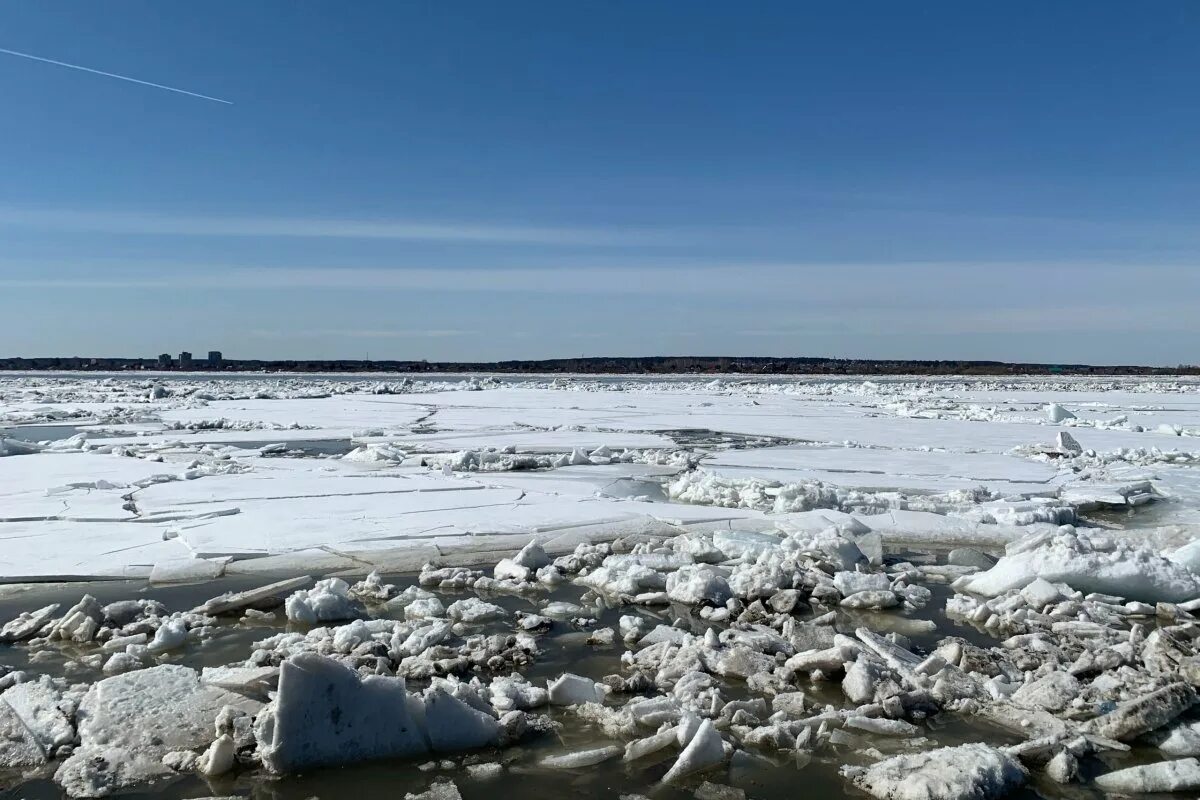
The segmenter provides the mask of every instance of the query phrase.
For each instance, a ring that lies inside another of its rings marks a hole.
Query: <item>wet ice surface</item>
[[[487,748],[443,755],[431,772],[428,757],[388,759],[278,777],[246,764],[223,776],[208,779],[186,772],[120,796],[176,798],[222,795],[280,798],[341,797],[350,792],[373,798],[426,790],[438,778],[452,778],[465,798],[539,790],[599,797],[638,792],[673,798],[702,796],[706,781],[741,789],[753,798],[795,797],[797,778],[813,796],[852,793],[839,771],[848,765],[866,766],[882,757],[983,741],[995,746],[1020,744],[1025,737],[978,720],[969,712],[913,717],[914,734],[900,739],[847,728],[844,738],[810,750],[759,746],[749,758],[725,762],[670,787],[658,784],[676,759],[674,748],[633,762],[614,760],[566,771],[540,765],[545,757],[627,743],[628,738],[589,723],[568,708],[541,708],[563,727],[556,733],[503,749]],[[606,628],[621,629],[622,616],[630,613],[645,620],[647,631],[660,623],[696,635],[743,626],[704,619],[703,605],[630,606],[569,584],[548,592],[528,591],[519,596],[482,591],[478,596],[505,609],[505,617],[471,628],[470,633],[513,633],[517,612],[548,612],[551,603],[578,606],[556,616],[549,629],[538,634],[538,654],[520,673],[534,685],[545,685],[565,671],[594,680],[625,672],[620,655],[647,647],[617,638],[610,646],[588,644],[590,632]],[[228,578],[199,585],[154,587],[135,581],[14,587],[0,596],[0,620],[55,601],[68,608],[86,591],[103,604],[131,599],[160,601],[166,614],[192,609],[218,593],[245,591],[282,575]],[[937,582],[930,584],[930,602],[917,609],[884,612],[835,610],[831,628],[849,635],[863,626],[884,635],[891,630],[908,634],[900,640],[921,658],[935,651],[945,636],[955,636],[967,646],[990,647],[998,643],[997,630],[969,625],[961,616],[946,615],[945,602],[954,592]],[[278,632],[306,632],[313,628],[288,622],[281,608],[252,618],[224,617],[200,641],[192,637],[180,648],[152,659],[151,664],[180,664],[199,669],[239,663],[256,643]],[[95,644],[62,644],[43,649],[22,645],[0,646],[0,665],[32,673],[64,678],[70,683],[92,683],[106,675],[76,660],[96,651]],[[833,674],[822,680],[797,679],[785,689],[804,693],[808,716],[833,708],[853,709],[839,675]],[[58,798],[67,796],[48,777],[53,765],[33,774],[0,773],[0,786],[11,786],[11,797]],[[1105,753],[1084,768],[1087,775],[1159,760],[1155,750],[1137,742],[1130,752]],[[1064,787],[1035,772],[1028,786],[1014,788],[1009,797],[1076,797],[1092,793],[1081,786]],[[735,702],[762,696],[762,690],[735,676],[717,678],[723,700]],[[910,552],[886,556],[894,571],[907,563],[943,567],[945,560]],[[612,709],[637,698],[663,696],[658,687],[611,696]],[[433,592],[447,607],[476,593],[435,588]],[[410,575],[381,579],[394,586],[387,594],[402,595],[416,583]],[[476,764],[501,764],[502,777],[489,779],[467,769]],[[389,618],[406,616],[375,604],[363,617]],[[409,690],[419,690],[430,681],[410,678]],[[795,621],[812,620],[814,613],[796,612]]]
[[[12,797],[62,797],[62,789],[107,780],[128,796],[401,797],[451,777],[464,797],[543,790],[592,796],[729,797],[790,797],[799,777],[812,792],[902,798],[1072,797],[1200,788],[1200,725],[1194,730],[1200,576],[1199,395],[1195,381],[1151,379],[550,379],[221,376],[95,377],[0,377],[0,534],[0,624],[58,602],[60,606],[8,629],[17,643],[0,645],[0,686],[23,681],[0,707],[0,759],[50,760],[45,767],[0,774]],[[308,679],[342,685],[340,704],[324,709],[251,692],[249,715],[221,741],[207,718],[174,753],[103,755],[89,737],[84,690],[118,674],[158,676],[166,665],[260,669],[300,665]],[[288,588],[287,613],[214,618],[187,612],[212,596],[300,576],[345,575],[351,584],[373,569],[394,577],[390,611],[345,594],[341,583]],[[619,685],[599,707],[532,706],[498,735],[487,687],[512,671],[556,697],[593,697],[596,679]],[[388,704],[443,749],[416,755],[359,764],[363,753],[397,737],[395,726],[373,729],[367,709]],[[327,753],[337,766],[289,770],[309,715],[333,714],[337,736],[304,745]],[[347,701],[363,688],[324,656],[365,673],[406,675],[409,701],[380,683],[378,704]],[[638,697],[671,705],[662,724],[630,723]],[[101,605],[127,599],[153,600],[129,619],[111,619]],[[429,679],[429,658],[456,674],[481,686]],[[611,747],[655,750],[645,758],[601,760]],[[594,609],[587,624],[546,604],[568,603]],[[555,620],[525,630],[516,612],[545,612]],[[329,634],[263,641],[280,632],[307,633],[319,619]],[[528,562],[532,541],[562,568]],[[421,568],[430,597],[406,589]],[[84,744],[74,757],[45,743]],[[543,714],[562,727],[537,736]]]
[[[214,794],[266,798],[344,797],[349,791],[364,797],[395,797],[426,790],[433,780],[453,777],[464,798],[526,795],[531,790],[599,797],[652,791],[654,797],[691,798],[704,781],[733,785],[758,798],[795,797],[797,771],[803,774],[806,792],[818,797],[846,791],[837,769],[852,755],[852,748],[839,747],[821,757],[804,754],[771,754],[768,762],[731,765],[676,787],[656,785],[674,760],[668,752],[630,764],[617,760],[570,772],[537,766],[544,756],[611,744],[614,740],[564,709],[553,709],[550,715],[564,725],[559,734],[505,750],[490,749],[452,756],[445,766],[429,772],[416,768],[428,759],[394,759],[275,778],[258,769],[210,780],[194,775],[181,775],[147,789],[122,792],[121,797],[190,798]],[[248,590],[279,576],[258,576],[182,586],[154,587],[135,581],[27,587],[0,595],[0,619],[10,619],[21,611],[55,602],[70,606],[86,591],[104,604],[133,598],[160,600],[171,612],[191,609],[219,592]],[[614,646],[600,647],[585,644],[590,630],[617,626],[625,609],[600,604],[587,627],[560,620],[539,639],[540,654],[523,673],[534,684],[543,684],[566,671],[597,680],[622,670],[618,656],[627,648],[618,636]],[[195,642],[157,661],[203,669],[242,660],[254,642],[278,632],[309,630],[287,622],[281,609],[269,617],[253,620],[226,618],[202,645]],[[27,648],[0,645],[0,666],[88,683],[105,678],[104,672],[69,661],[95,648],[64,647],[49,659],[30,660]],[[995,742],[1018,738],[988,726],[947,719],[930,721],[926,735],[937,743],[958,744],[984,735]],[[584,590],[568,585],[545,596],[484,595],[510,612],[535,612],[550,602],[587,603]],[[61,798],[68,796],[48,776],[22,778],[17,772],[0,772],[0,787],[12,787],[0,797]],[[931,649],[942,632],[984,642],[987,638],[971,627],[957,625],[932,607],[910,618],[935,620],[939,629],[912,636],[914,642]],[[647,611],[644,617],[651,626],[682,618],[681,629],[700,634],[710,625],[679,605]],[[866,623],[880,630],[907,629],[903,621],[870,612],[840,613],[837,628],[847,630]],[[506,769],[503,780],[465,780],[465,767],[473,763],[502,763]],[[838,702],[840,693],[833,686],[808,688],[814,698]],[[752,696],[741,681],[731,680],[727,685],[729,700]],[[387,576],[386,581],[402,588],[416,584],[413,576]],[[511,618],[486,626],[486,632],[512,632]],[[472,592],[437,592],[448,605]],[[409,689],[427,685],[429,681],[414,680]],[[950,591],[938,589],[939,598]]]
[[[675,758],[674,750],[629,764],[615,761],[562,773],[539,765],[546,756],[626,743],[622,737],[585,722],[569,710],[551,709],[549,715],[564,726],[557,735],[535,739],[503,750],[486,749],[443,757],[446,766],[431,774],[417,768],[427,757],[398,759],[274,777],[247,765],[226,776],[206,779],[185,772],[151,791],[132,791],[128,796],[195,797],[215,792],[257,797],[343,796],[348,790],[379,797],[387,793],[424,790],[436,774],[453,777],[466,797],[513,790],[511,779],[520,778],[519,786],[561,791],[565,784],[583,796],[611,796],[615,792],[653,791],[654,796],[691,797],[704,781],[733,785],[756,797],[794,797],[797,771],[814,793],[846,792],[839,770],[847,765],[862,765],[895,752],[924,752],[940,746],[983,740],[993,745],[1018,744],[1024,737],[975,721],[970,713],[914,717],[916,738],[911,743],[852,730],[843,739],[809,751],[764,747],[756,753],[768,760],[722,763],[674,787],[657,786]],[[530,591],[521,597],[482,591],[478,596],[505,609],[505,617],[471,629],[470,633],[512,633],[517,612],[550,612],[550,603],[569,603],[588,610],[589,624],[578,623],[579,607],[557,615],[549,630],[538,635],[538,655],[520,671],[533,685],[544,685],[565,671],[594,680],[625,672],[619,654],[646,648],[617,638],[611,646],[588,645],[589,632],[605,628],[621,629],[621,616],[631,613],[645,620],[646,628],[674,622],[676,629],[697,635],[738,626],[704,619],[706,605],[633,607],[597,597],[573,584],[545,593]],[[229,578],[193,586],[151,587],[134,581],[12,588],[0,600],[0,619],[57,601],[66,609],[87,591],[101,604],[135,598],[162,602],[164,614],[190,609],[220,592],[247,590],[279,576]],[[997,643],[996,629],[971,627],[959,616],[947,616],[944,603],[954,593],[937,582],[929,584],[931,602],[910,611],[860,612],[834,608],[833,630],[851,634],[862,626],[882,634],[893,630],[905,634],[911,651],[922,658],[936,649],[945,635],[956,636],[968,645],[987,648]],[[186,665],[197,669],[239,663],[256,643],[277,632],[305,632],[311,626],[288,624],[280,608],[267,616],[223,618],[200,640],[189,638],[180,649],[156,657],[148,663]],[[77,660],[97,651],[95,644],[61,644],[44,648],[19,645],[0,647],[0,664],[21,670],[87,683],[103,679],[104,673]],[[785,689],[803,691],[810,715],[826,706],[854,709],[843,695],[847,684],[834,674],[823,680],[798,679]],[[64,797],[52,781],[9,774],[0,780],[13,785],[13,797]],[[1156,760],[1154,752],[1142,744],[1128,753],[1104,754],[1105,760],[1087,767],[1093,772]],[[717,679],[724,700],[736,702],[762,695],[762,691],[733,675]],[[1013,792],[1014,796],[1075,797],[1079,790],[1060,787],[1035,773],[1033,787]],[[893,573],[905,564],[924,564],[935,571],[944,562],[915,552],[888,555]],[[469,776],[468,765],[502,763],[506,779],[493,784]],[[435,589],[433,593],[446,606],[472,596],[473,592]],[[662,696],[658,687],[613,697],[612,708],[641,696]],[[382,580],[395,586],[387,594],[401,595],[414,584],[410,576]],[[375,606],[370,615],[384,618],[409,616]],[[410,691],[428,684],[427,680],[411,679]],[[799,612],[792,618],[803,623],[815,614]]]

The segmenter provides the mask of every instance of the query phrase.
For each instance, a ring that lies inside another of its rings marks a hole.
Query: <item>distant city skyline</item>
[[[1193,101],[1200,8],[1183,0],[1138,7],[1119,2],[981,5],[936,0],[917,7],[886,2],[713,4],[577,3],[244,3],[79,5],[52,1],[8,7],[0,45],[0,88],[9,112],[0,116],[0,295],[0,356],[206,356],[210,348],[235,358],[484,361],[591,356],[746,355],[1170,365],[1200,361],[1200,234],[1194,222],[1200,209],[1200,110]]]

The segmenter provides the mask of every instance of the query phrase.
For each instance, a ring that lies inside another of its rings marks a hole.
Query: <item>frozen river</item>
[[[681,530],[685,527],[769,529],[850,513],[888,540],[1004,543],[1032,524],[1070,522],[1075,510],[1156,501],[1153,536],[1183,543],[1198,500],[1189,444],[1200,431],[1200,398],[1194,382],[1120,379],[709,380],[622,378],[535,379],[462,377],[421,380],[257,376],[83,377],[0,377],[0,427],[15,458],[0,459],[0,540],[21,542],[0,552],[0,578],[17,580],[147,576],[154,567],[202,558],[211,572],[375,566],[411,570],[432,557],[514,549],[534,538],[554,552],[635,530]],[[1069,434],[1085,452],[1063,459],[1056,438]],[[1052,422],[1046,410],[1053,403],[1075,416]]]
[[[798,776],[809,793],[904,798],[1074,797],[1200,787],[1200,728],[1193,722],[1200,624],[1200,384],[1177,379],[659,377],[75,375],[0,376],[0,626],[0,789],[2,797],[128,796],[377,797],[478,798],[532,791],[730,800],[795,797]]]

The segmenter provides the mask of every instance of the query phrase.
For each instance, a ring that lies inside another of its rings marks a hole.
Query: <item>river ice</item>
[[[0,432],[7,424],[0,467],[0,579],[17,580],[148,576],[156,565],[203,557],[230,571],[403,565],[408,558],[514,549],[534,538],[557,552],[633,531],[705,529],[788,530],[793,516],[814,510],[845,513],[892,541],[1002,544],[1039,527],[1075,521],[1075,512],[1159,505],[1145,531],[1132,515],[1120,535],[1185,545],[1200,512],[1194,437],[1200,436],[1200,394],[1192,381],[1155,379],[669,380],[397,380],[199,376],[162,382],[140,377],[80,378],[30,376],[0,378]],[[78,436],[37,444],[39,426],[73,426]],[[1064,431],[1079,441],[1083,453],[1058,453],[1055,436]],[[1075,414],[1052,423],[1051,404]]]
[[[0,695],[0,788],[38,797],[96,797],[129,791],[176,800],[197,795],[302,797],[371,794],[373,762],[387,796],[446,798],[525,793],[737,800],[844,794],[901,800],[976,800],[1193,790],[1200,677],[1200,593],[1195,385],[1184,381],[986,380],[603,380],[369,381],[291,378],[49,379],[36,376],[0,381],[6,434],[0,464]]]

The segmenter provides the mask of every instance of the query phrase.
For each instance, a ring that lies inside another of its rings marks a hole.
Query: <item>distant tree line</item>
[[[538,360],[510,360],[495,362],[433,362],[422,360],[269,360],[223,359],[220,372],[294,372],[315,373],[348,372],[429,373],[489,372],[520,374],[686,374],[835,375],[864,374],[895,375],[917,374],[922,375],[1200,375],[1199,366],[1154,367],[1131,365],[1039,364],[990,361],[837,359],[813,357],[757,357],[651,356],[647,357],[588,357]],[[136,371],[164,369],[158,360],[139,358],[55,357],[33,358],[0,358],[0,370],[79,371]],[[166,369],[180,370],[177,363]]]

